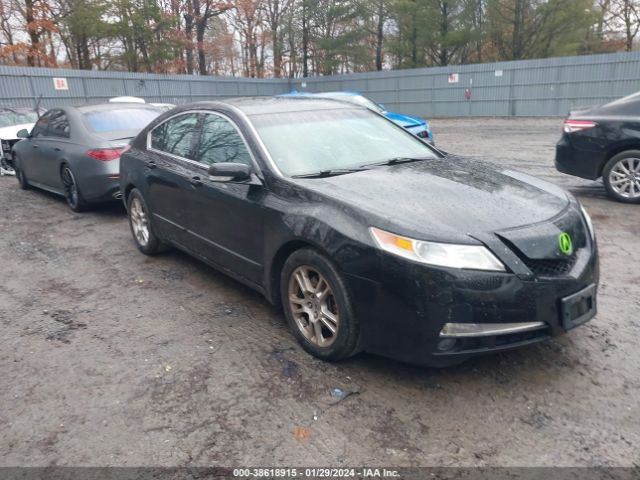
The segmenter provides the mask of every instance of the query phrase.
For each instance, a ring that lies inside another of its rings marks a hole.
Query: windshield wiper
[[[369,167],[374,166],[383,166],[394,165],[404,163],[414,162],[426,160],[429,157],[421,157],[423,158],[417,157],[395,157],[384,161],[373,163],[361,165],[361,168]]]
[[[292,178],[322,178],[352,173],[364,170],[364,168],[345,168],[341,169],[330,169],[314,172],[303,174],[293,175]]]

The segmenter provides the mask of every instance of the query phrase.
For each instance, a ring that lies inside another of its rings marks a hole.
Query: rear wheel
[[[640,203],[640,151],[636,150],[629,150],[616,155],[610,159],[604,167],[602,176],[604,184],[608,194],[613,198],[618,201],[626,203]]]
[[[139,190],[133,189],[129,194],[127,203],[129,224],[134,239],[139,250],[146,255],[154,255],[166,250],[167,248],[156,236],[152,229],[149,212],[147,205]]]
[[[74,173],[68,165],[64,165],[61,172],[61,177],[64,190],[64,195],[70,208],[76,212],[81,212],[86,210],[88,206],[87,202],[83,198]]]
[[[304,349],[313,355],[324,360],[341,360],[357,353],[360,333],[359,323],[355,317],[351,299],[346,285],[339,271],[327,257],[312,249],[304,248],[293,253],[286,261],[281,276],[281,298],[285,314],[293,333]]]

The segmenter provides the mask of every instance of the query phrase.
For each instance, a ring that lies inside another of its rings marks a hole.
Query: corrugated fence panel
[[[238,96],[275,95],[293,90],[314,92],[341,91],[361,92],[390,110],[422,116],[564,116],[570,108],[603,103],[640,90],[640,52],[546,59],[363,73],[322,77],[287,79],[258,79],[145,74],[122,72],[106,72],[0,66],[0,105],[31,106],[39,96],[44,107],[102,101],[115,96],[127,95],[143,97],[148,101],[181,104],[196,101]],[[69,89],[56,91],[53,78],[64,77]]]

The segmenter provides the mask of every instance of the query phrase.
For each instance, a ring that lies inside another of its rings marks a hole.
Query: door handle
[[[151,169],[157,168],[156,167],[157,165],[155,161],[148,161],[147,163],[146,161],[146,166]]]
[[[33,147],[31,148],[37,149],[35,148],[39,148],[39,146],[37,144],[35,144],[31,146]]]
[[[195,187],[199,187],[203,184],[201,179],[199,176],[195,176],[191,178],[190,183]]]
[[[56,147],[53,149],[57,152],[61,152],[62,151],[61,148],[57,147]]]

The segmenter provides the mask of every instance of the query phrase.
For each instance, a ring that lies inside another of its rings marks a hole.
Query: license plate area
[[[561,307],[562,325],[565,330],[569,330],[578,326],[586,322],[595,316],[597,310],[596,295],[597,285],[593,284],[576,293],[561,299]]]

